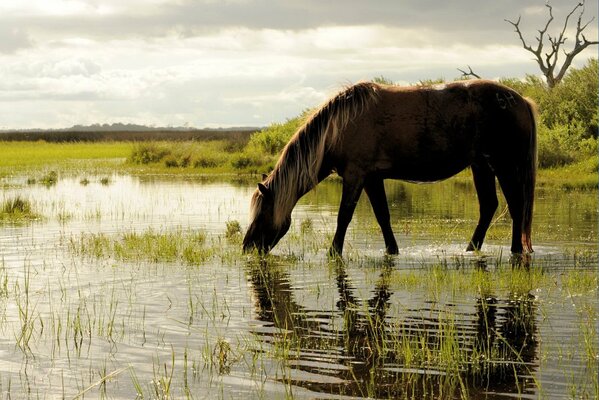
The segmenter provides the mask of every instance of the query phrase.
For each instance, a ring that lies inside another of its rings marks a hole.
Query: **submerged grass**
[[[250,291],[251,305],[232,310],[237,315],[229,328],[231,294],[187,281],[188,293],[168,294],[155,310],[180,306],[190,313],[189,321],[176,321],[176,331],[187,337],[184,344],[164,342],[164,333],[147,331],[150,340],[157,340],[159,350],[147,357],[148,367],[129,364],[103,367],[90,381],[80,385],[78,395],[111,397],[111,390],[151,398],[184,398],[206,386],[216,391],[221,383],[223,398],[229,394],[225,381],[241,379],[256,389],[256,397],[268,397],[274,381],[289,398],[298,394],[300,386],[314,393],[379,398],[433,399],[474,398],[483,394],[520,390],[520,394],[543,393],[542,383],[536,380],[538,359],[552,357],[537,343],[539,314],[546,300],[575,301],[580,323],[579,351],[590,373],[572,384],[572,393],[588,398],[596,384],[597,331],[596,320],[597,271],[588,267],[561,270],[545,269],[542,263],[525,268],[512,266],[508,260],[487,267],[441,262],[414,270],[398,269],[391,258],[381,264],[366,260],[364,269],[359,262],[325,261],[332,275],[326,285],[334,303],[316,297],[316,302],[304,302],[297,286],[289,282],[295,272],[310,274],[310,268],[323,268],[322,259],[314,265],[296,262],[295,258],[242,256],[236,252],[236,261],[245,260],[248,284],[239,286]],[[15,339],[24,353],[36,355],[38,343],[59,343],[57,353],[68,353],[73,365],[94,355],[85,354],[86,343],[103,338],[117,349],[146,343],[145,311],[132,315],[126,302],[114,290],[136,290],[118,279],[101,286],[101,291],[93,294],[86,285],[71,291],[40,290],[30,287],[37,272],[26,270],[23,277],[7,287],[6,299],[15,299],[20,317]],[[185,248],[200,250],[215,247],[201,231],[158,232],[150,230],[116,235],[83,235],[69,244],[76,255],[87,257],[109,257],[124,261],[177,262],[196,264],[185,256]],[[359,273],[368,274],[366,297],[360,297],[349,276]],[[221,246],[238,247],[238,243],[229,243],[225,232]],[[312,227],[307,222],[300,226],[313,236]],[[221,271],[229,286],[229,272],[239,268]],[[128,371],[130,383],[117,376]],[[46,303],[51,303],[51,313],[41,310]],[[140,295],[150,289],[143,284]]]
[[[196,231],[155,232],[153,229],[142,233],[132,232],[124,233],[117,237],[112,237],[105,234],[84,234],[78,238],[70,238],[70,249],[76,254],[98,258],[109,257],[114,257],[119,260],[130,261],[168,262],[181,261],[191,265],[202,263],[214,254],[214,250],[205,246],[206,238],[205,233]]]

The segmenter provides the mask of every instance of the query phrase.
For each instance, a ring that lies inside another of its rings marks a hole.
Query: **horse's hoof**
[[[399,254],[399,250],[396,244],[395,246],[391,246],[386,248],[386,254],[389,255],[395,255]]]
[[[331,247],[328,251],[328,257],[332,259],[339,258],[341,258],[342,255],[342,251],[335,249],[337,248]]]
[[[480,250],[480,244],[478,247],[476,246],[471,242],[467,245],[466,251],[469,252]]]

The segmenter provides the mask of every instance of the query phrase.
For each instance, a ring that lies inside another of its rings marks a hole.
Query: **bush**
[[[161,162],[166,156],[171,154],[171,150],[167,148],[163,145],[153,142],[136,143],[133,148],[130,156],[129,161],[136,164],[147,164]]]
[[[264,162],[264,158],[258,154],[246,153],[242,153],[232,158],[231,164],[235,169],[240,170],[246,169],[250,167],[258,167],[263,166]]]
[[[175,156],[171,154],[164,159],[164,165],[168,168],[175,168],[179,166],[179,164]]]
[[[582,128],[577,132],[581,138],[597,137],[598,119],[597,106],[599,98],[597,89],[599,85],[598,64],[597,59],[590,59],[585,67],[578,69],[572,68],[559,85],[554,88],[542,104],[543,122],[551,128],[561,125],[569,126],[576,126]]]
[[[588,158],[597,152],[598,111],[597,111],[599,78],[597,58],[589,60],[585,66],[579,69],[572,68],[560,83],[551,90],[541,78],[530,75],[523,80],[511,79],[504,79],[500,82],[513,88],[524,96],[532,98],[539,106],[538,133],[539,167],[544,168],[562,166]]]
[[[305,119],[307,112],[305,112],[301,116],[287,120],[284,124],[274,123],[268,127],[252,135],[247,147],[254,150],[271,155],[279,154],[291,137],[298,129]]]
[[[563,127],[555,129],[549,129],[543,126],[542,126],[538,135],[538,164],[540,168],[545,168],[563,166],[572,163],[576,158],[576,152],[572,150],[573,145],[570,143],[570,139],[567,128]]]
[[[217,154],[202,154],[196,158],[196,159],[193,163],[194,168],[212,168],[220,166],[225,163],[225,159]]]

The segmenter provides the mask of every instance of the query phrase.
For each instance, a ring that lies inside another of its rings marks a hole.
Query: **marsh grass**
[[[390,378],[388,373],[376,379],[380,371],[373,369],[372,382],[359,375],[354,376],[354,385],[361,396],[405,398],[468,398],[482,388],[508,376],[519,391],[535,389],[542,394],[542,383],[536,379],[536,370],[531,366],[531,357],[536,357],[537,339],[537,310],[550,305],[545,305],[546,298],[581,296],[588,299],[596,298],[597,292],[596,268],[589,267],[551,271],[545,270],[542,263],[525,267],[514,265],[510,259],[491,266],[468,265],[463,262],[456,267],[446,262],[415,270],[390,269],[378,282],[392,292],[405,292],[422,294],[431,309],[420,316],[422,322],[416,322],[417,317],[407,315],[393,323],[391,329],[381,318],[372,303],[339,293],[344,303],[341,326],[352,335],[329,328],[323,329],[322,338],[316,330],[306,336],[307,324],[311,316],[282,298],[271,276],[279,274],[277,265],[257,272],[266,282],[264,289],[273,310],[273,323],[279,329],[272,344],[272,355],[287,365],[284,381],[294,382],[289,376],[302,355],[341,345],[345,348],[344,354],[359,357],[354,361],[357,368],[366,358],[367,365],[380,363],[397,372],[395,378]],[[596,306],[580,310],[580,357],[596,365],[597,344],[596,327]],[[451,305],[471,296],[478,299],[478,333],[474,334],[460,311]],[[595,367],[590,367],[583,380],[575,384],[576,393],[588,393],[596,386]],[[337,275],[338,288],[346,288],[347,282],[340,286],[339,264],[341,260],[333,260],[330,265]],[[376,276],[381,273],[381,269],[370,264]],[[430,371],[435,373],[423,375],[414,371]],[[423,395],[422,388],[428,388],[428,394]],[[339,341],[334,340],[335,334],[341,336]]]
[[[239,241],[241,239],[242,231],[239,221],[235,220],[230,220],[232,221],[227,221],[226,224],[225,236],[227,239]]]
[[[596,386],[597,356],[596,307],[592,302],[597,293],[596,271],[582,268],[548,271],[540,265],[527,268],[514,267],[508,262],[485,268],[463,264],[449,268],[450,262],[409,270],[396,269],[391,261],[369,262],[356,270],[371,275],[376,287],[424,297],[424,310],[402,309],[398,317],[385,317],[377,305],[353,295],[350,280],[340,284],[344,269],[352,266],[336,260],[327,263],[340,291],[335,301],[345,301],[343,308],[330,310],[327,304],[316,303],[317,311],[299,306],[289,283],[282,279],[289,269],[298,268],[293,259],[269,256],[257,261],[254,273],[263,283],[263,291],[251,296],[264,308],[256,314],[269,317],[255,334],[228,330],[229,301],[226,294],[216,291],[206,296],[200,295],[192,281],[188,282],[188,313],[194,317],[177,324],[182,329],[188,329],[190,337],[202,337],[205,343],[194,348],[170,347],[168,342],[160,345],[165,350],[152,356],[150,372],[136,371],[132,365],[121,368],[104,365],[87,382],[79,384],[78,397],[109,396],[114,385],[142,398],[186,398],[199,386],[208,385],[213,391],[224,378],[234,380],[241,376],[256,387],[256,397],[270,396],[264,382],[273,380],[282,385],[286,396],[293,397],[300,386],[319,388],[318,384],[302,381],[301,371],[312,362],[318,364],[311,379],[344,383],[320,386],[321,396],[342,394],[375,398],[476,398],[491,383],[491,393],[498,389],[491,382],[508,380],[529,393],[531,385],[542,392],[531,362],[527,357],[528,338],[535,335],[534,310],[542,306],[547,292],[554,298],[576,301],[580,324],[580,351],[585,357],[589,374],[572,383],[571,393],[591,398]],[[124,338],[145,335],[139,321],[127,319],[126,302],[114,292],[124,283],[116,281],[101,287],[103,292],[93,299],[84,291],[54,293],[31,288],[36,272],[26,268],[23,277],[6,286],[7,298],[13,298],[20,315],[14,337],[23,353],[35,356],[39,342],[59,343],[52,358],[68,352],[74,363],[85,356],[86,342],[103,338],[114,345],[115,352]],[[184,261],[182,250],[186,245],[209,246],[206,237],[196,231],[148,232],[99,237],[91,242],[76,242],[77,246],[95,243],[99,256],[127,260],[160,261]],[[461,298],[480,298],[481,337],[473,334],[473,327],[455,305]],[[493,314],[501,315],[499,320],[512,319],[514,333],[493,324]],[[148,246],[160,247],[159,255],[140,255],[137,250],[148,252]],[[43,296],[50,296],[51,312],[40,312],[40,305],[49,302]],[[161,241],[178,242],[176,251],[164,248]],[[400,297],[392,299],[388,307],[402,308]],[[126,372],[130,375],[129,385],[117,376]],[[97,256],[84,250],[76,250],[82,256]],[[115,250],[119,246],[136,250]]]
[[[261,171],[266,172],[273,166],[277,155],[263,154],[254,149],[246,149],[226,140],[217,141],[187,142],[147,142],[134,144],[131,153],[127,159],[129,165],[138,165],[149,171],[162,171],[172,173],[190,172],[195,173],[221,173],[256,172]]]
[[[69,245],[72,252],[84,256],[89,256],[97,258],[110,257],[125,261],[135,261],[168,262],[181,261],[190,265],[196,265],[202,263],[214,254],[214,250],[206,246],[206,236],[204,232],[198,231],[187,231],[179,230],[172,232],[156,232],[151,229],[142,233],[132,232],[124,233],[117,237],[112,237],[105,234],[84,234],[77,238],[70,238]]]
[[[0,223],[5,222],[20,223],[35,220],[41,217],[33,210],[33,206],[29,200],[17,195],[14,197],[6,199],[0,204]]]
[[[475,398],[487,382],[503,382],[506,376],[515,377],[516,387],[542,389],[526,353],[531,336],[537,335],[530,317],[543,320],[546,299],[567,304],[574,303],[579,325],[570,345],[564,346],[572,361],[581,353],[589,374],[573,378],[571,393],[584,398],[597,392],[597,310],[592,300],[597,298],[596,251],[578,248],[568,253],[568,268],[559,268],[549,262],[532,263],[530,268],[514,267],[506,257],[490,255],[486,263],[482,253],[471,257],[441,254],[436,262],[429,259],[420,266],[404,268],[400,257],[368,256],[359,248],[344,260],[329,261],[322,253],[332,241],[318,220],[300,219],[289,234],[289,250],[260,259],[257,255],[241,255],[238,243],[242,228],[237,220],[226,222],[223,234],[210,235],[194,230],[157,231],[152,229],[111,234],[85,234],[71,237],[69,247],[75,256],[98,258],[104,262],[84,259],[83,266],[120,272],[131,270],[133,282],[148,270],[162,278],[178,271],[177,266],[217,264],[218,278],[226,289],[231,288],[228,274],[255,259],[265,264],[260,273],[266,284],[263,298],[254,292],[235,304],[230,301],[231,292],[222,290],[207,294],[199,269],[188,268],[187,287],[157,299],[159,309],[182,308],[185,314],[175,330],[186,336],[184,350],[179,342],[169,348],[168,328],[146,333],[145,311],[132,315],[128,308],[135,307],[135,290],[117,274],[98,289],[83,285],[77,286],[69,270],[58,289],[39,290],[38,273],[25,272],[25,277],[9,281],[7,272],[0,267],[0,302],[15,302],[14,342],[26,357],[36,356],[44,344],[52,343],[52,360],[68,355],[70,366],[89,357],[89,343],[108,342],[112,353],[131,346],[160,349],[147,358],[151,371],[129,367],[131,397],[149,398],[190,397],[194,387],[208,387],[222,397],[229,396],[227,382],[243,378],[256,388],[256,397],[268,397],[272,394],[265,382],[284,385],[285,396],[293,397],[301,386],[316,388],[337,370],[348,371],[340,385],[331,384],[328,394],[391,398]],[[380,310],[366,298],[345,295],[340,288],[351,288],[351,279],[341,283],[339,270],[347,267],[350,274],[365,273],[355,281],[367,287],[366,296],[384,287],[391,295],[388,306],[397,313],[382,317]],[[88,381],[76,384],[87,396],[110,397],[113,384],[126,391],[127,382],[118,381],[107,361]],[[479,309],[482,339],[474,338],[471,313],[465,316],[456,304]],[[317,300],[305,303],[295,291],[293,280],[274,279],[287,274],[300,281],[297,285]],[[501,320],[512,319],[517,342],[507,329],[492,324],[494,312]],[[301,369],[311,362],[318,365],[308,383],[301,381]],[[329,267],[332,280],[315,282],[313,270]],[[245,328],[263,316],[271,316],[254,332]],[[239,293],[252,290],[253,283],[245,285],[241,271]],[[140,290],[140,298],[150,290],[165,290],[160,284]],[[429,230],[439,235],[446,229],[431,222]],[[192,341],[199,335],[206,340],[204,348]],[[543,348],[538,346],[539,358],[548,357]],[[51,313],[40,311],[50,302]],[[272,310],[255,310],[269,304]],[[191,279],[193,274],[200,276],[197,283]],[[333,303],[322,301],[328,294]],[[473,226],[467,224],[466,238]],[[72,263],[79,269],[81,259]],[[196,347],[187,347],[187,339]]]
[[[43,141],[33,142],[21,141],[23,142],[0,142],[0,171],[27,171],[32,170],[37,172],[41,169],[53,170],[58,172],[75,164],[77,168],[81,168],[81,162],[93,161],[102,165],[107,160],[124,160],[130,152],[131,144],[126,142],[107,142],[85,143],[81,142],[67,143],[48,143]]]
[[[268,139],[272,132],[266,129],[255,134],[250,142],[234,140],[129,142],[124,141],[47,143],[43,141],[31,142],[0,142],[0,174],[31,173],[37,174],[42,169],[71,174],[84,170],[88,173],[95,172],[99,174],[121,172],[140,174],[166,173],[173,174],[216,174],[267,173],[272,169],[278,157],[277,151],[281,148],[281,143]],[[597,155],[562,167],[540,169],[537,181],[538,187],[559,187],[569,190],[597,190],[599,183],[597,170],[598,159]],[[471,175],[468,170],[452,178],[455,182],[472,183]],[[29,184],[39,183],[40,177],[30,177]],[[284,138],[294,131],[285,129]],[[296,127],[295,122],[290,121],[289,127]],[[273,132],[279,131],[276,123],[273,127]]]

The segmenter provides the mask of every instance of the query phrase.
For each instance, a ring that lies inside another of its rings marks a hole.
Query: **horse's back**
[[[363,117],[351,124],[343,138],[342,152],[339,156],[344,164],[359,164],[357,168],[366,168],[392,178],[421,181],[431,181],[444,179],[455,174],[473,163],[480,154],[497,146],[504,146],[505,142],[522,123],[528,108],[525,100],[513,90],[495,82],[483,80],[471,80],[440,85],[409,87],[381,86],[378,91],[378,102]]]

